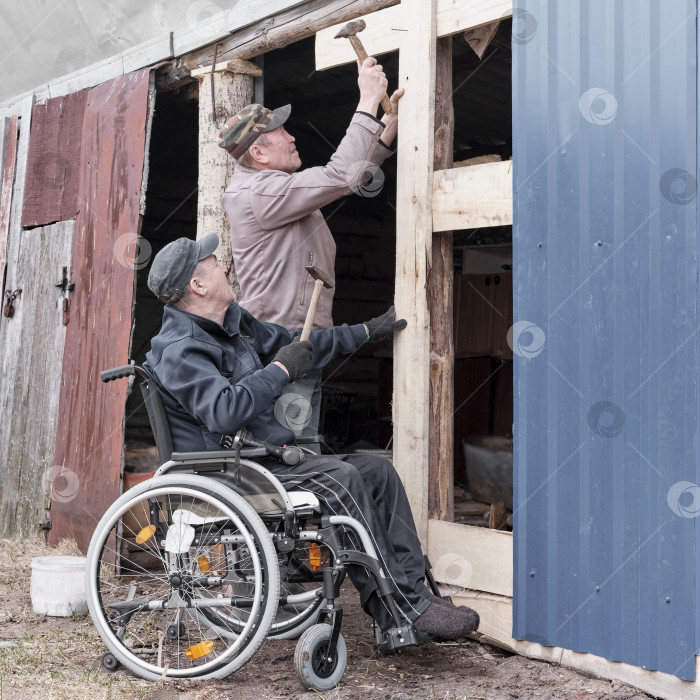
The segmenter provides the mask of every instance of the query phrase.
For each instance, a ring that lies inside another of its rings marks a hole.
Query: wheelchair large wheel
[[[297,642],[294,659],[295,667],[305,687],[321,691],[329,690],[333,688],[340,682],[347,663],[347,650],[343,635],[339,634],[335,652],[331,655],[328,650],[333,626],[326,624],[317,624],[307,629]]]
[[[129,490],[113,504],[98,525],[89,548],[86,575],[88,607],[100,636],[117,660],[138,675],[154,681],[163,677],[223,678],[242,666],[262,643],[275,616],[279,598],[279,573],[277,555],[268,530],[252,507],[237,493],[204,477],[193,475],[176,475],[157,478]],[[245,610],[237,636],[220,634],[221,621],[239,614],[239,610]],[[243,575],[247,593],[232,600],[234,587],[241,583]],[[206,610],[208,624],[201,624]]]

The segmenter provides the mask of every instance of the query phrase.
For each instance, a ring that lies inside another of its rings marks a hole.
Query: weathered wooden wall
[[[134,269],[139,262],[130,251],[140,227],[140,203],[143,175],[149,88],[149,69],[104,84],[90,91],[83,123],[79,202],[80,210],[76,222],[73,251],[75,289],[71,306],[62,371],[59,421],[56,439],[54,480],[69,470],[76,478],[77,489],[71,501],[52,501],[49,542],[55,544],[61,537],[74,536],[82,550],[86,550],[96,522],[119,495],[123,447],[124,408],[128,383],[101,384],[100,371],[128,362],[132,328],[135,278]]]
[[[14,315],[10,318],[0,317],[0,342],[3,380],[0,384],[0,403],[3,419],[0,423],[0,536],[28,536],[37,532],[38,524],[45,519],[45,488],[51,481],[58,411],[58,402],[66,329],[63,323],[63,300],[68,293],[54,284],[66,274],[70,275],[74,220],[21,232],[22,244],[18,258],[9,273],[14,287],[23,289],[16,302]],[[75,483],[65,475],[54,483],[54,498],[70,499]],[[6,369],[10,363],[14,366],[12,375]]]

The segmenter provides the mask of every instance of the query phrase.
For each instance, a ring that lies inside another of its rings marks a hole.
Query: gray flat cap
[[[180,238],[166,245],[155,257],[151,266],[147,283],[150,290],[164,302],[174,302],[182,297],[199,261],[213,254],[219,244],[219,239],[217,233],[212,233],[197,241],[186,238]]]

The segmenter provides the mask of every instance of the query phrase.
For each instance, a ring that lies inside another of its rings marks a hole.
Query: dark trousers
[[[356,519],[369,531],[385,574],[394,588],[394,598],[403,616],[412,622],[428,607],[430,594],[424,583],[425,567],[423,555],[410,508],[403,486],[392,464],[384,458],[372,454],[331,455],[309,456],[294,468],[275,463],[265,464],[288,489],[310,491],[316,495],[325,514],[347,515]],[[363,608],[375,619],[383,630],[396,626],[386,606],[376,594],[371,578],[363,567],[353,566],[348,568],[348,574],[359,592]],[[353,538],[355,548],[361,547]]]

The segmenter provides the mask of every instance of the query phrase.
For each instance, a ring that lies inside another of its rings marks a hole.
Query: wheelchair
[[[366,567],[393,616],[395,627],[384,632],[374,624],[378,652],[385,653],[426,641],[429,637],[401,618],[368,532],[357,520],[342,515],[324,515],[314,494],[286,490],[276,477],[254,458],[273,456],[291,467],[301,459],[303,447],[280,447],[259,441],[244,429],[226,440],[224,450],[188,453],[175,453],[165,411],[153,379],[141,366],[129,365],[101,372],[104,383],[128,376],[139,383],[162,465],[151,480],[129,489],[107,510],[95,529],[87,555],[86,586],[88,605],[92,620],[108,650],[101,659],[105,669],[113,671],[121,665],[148,680],[180,678],[203,679],[226,677],[244,665],[267,637],[281,639],[298,638],[293,663],[305,687],[322,691],[336,687],[344,672],[348,656],[341,630],[343,612],[338,602],[339,589],[349,565]],[[347,546],[349,531],[362,543],[362,551]],[[426,559],[426,579],[435,595],[439,594]]]

